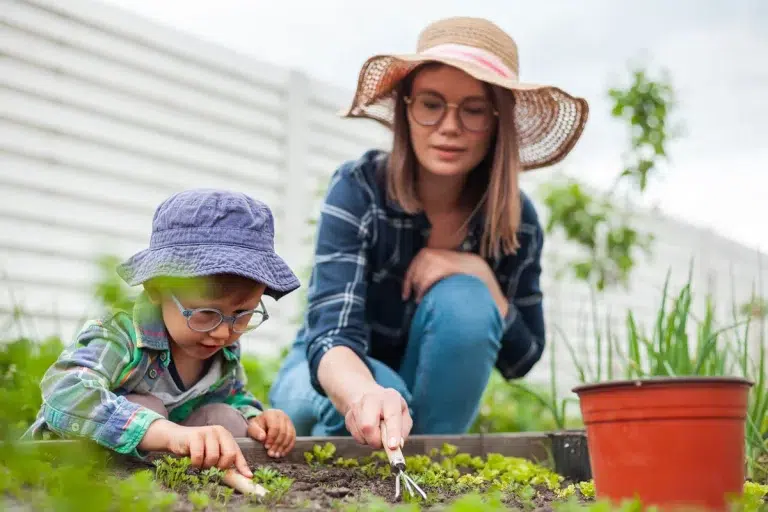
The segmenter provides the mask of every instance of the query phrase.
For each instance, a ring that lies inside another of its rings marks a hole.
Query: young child
[[[260,402],[245,389],[245,375],[240,362],[240,336],[269,318],[261,298],[265,294],[276,300],[299,287],[299,280],[274,250],[274,221],[269,207],[241,193],[196,188],[173,195],[158,206],[153,219],[150,247],[131,257],[118,268],[119,275],[130,285],[144,285],[131,314],[120,312],[86,324],[76,338],[47,371],[41,382],[43,404],[36,420],[23,437],[35,439],[47,431],[57,435],[85,437],[119,453],[142,457],[149,451],[168,451],[180,456],[189,456],[196,467],[236,468],[247,477],[253,476],[234,438],[249,436],[263,443],[270,457],[282,457],[294,447],[295,435],[293,424],[283,410],[264,410]]]

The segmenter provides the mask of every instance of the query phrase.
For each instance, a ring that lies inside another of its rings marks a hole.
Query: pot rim
[[[737,384],[752,387],[754,382],[743,377],[729,376],[656,376],[633,379],[620,379],[579,385],[572,388],[572,392],[577,393],[586,392],[586,391],[632,387],[640,387],[648,385],[703,384]]]

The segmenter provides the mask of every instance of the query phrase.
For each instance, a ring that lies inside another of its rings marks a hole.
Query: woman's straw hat
[[[351,107],[342,113],[343,117],[367,117],[378,121],[391,128],[395,101],[395,88],[399,81],[420,64],[427,62],[439,62],[456,67],[482,81],[508,89],[512,92],[515,99],[514,113],[519,136],[520,156],[523,169],[528,170],[551,165],[563,159],[579,139],[588,117],[588,104],[585,99],[572,96],[555,86],[519,82],[517,45],[513,39],[493,23],[485,19],[466,17],[454,17],[436,21],[425,28],[420,34],[416,53],[401,55],[377,55],[368,59],[362,67]]]

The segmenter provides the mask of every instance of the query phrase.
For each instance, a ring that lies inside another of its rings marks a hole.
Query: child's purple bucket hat
[[[118,266],[117,272],[129,285],[134,286],[156,277],[198,277],[225,273],[238,275],[266,284],[265,293],[276,300],[299,287],[299,280],[283,259],[274,251],[274,220],[271,210],[267,205],[244,194],[212,189],[193,189],[174,194],[159,205],[154,215],[149,248],[139,252]]]

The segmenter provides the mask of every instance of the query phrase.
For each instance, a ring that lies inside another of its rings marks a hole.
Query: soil
[[[385,479],[367,477],[354,469],[329,466],[311,467],[305,464],[285,463],[276,463],[266,465],[294,480],[288,492],[277,502],[265,502],[261,504],[270,511],[309,510],[366,510],[365,504],[375,497],[393,505],[404,502],[403,497],[395,500],[395,479],[394,475]],[[512,497],[505,498],[504,502],[510,510],[543,511],[553,511],[552,504],[556,501],[563,502],[552,492],[543,486],[537,489],[537,495],[525,504]],[[430,504],[420,503],[421,510],[437,510],[459,498],[463,494],[447,491],[437,491],[426,487],[422,488],[430,498]],[[238,493],[233,493],[227,505],[228,510],[255,508],[261,505],[256,501],[252,501]],[[185,493],[181,492],[176,511],[193,511],[191,503],[186,499]],[[400,494],[407,493],[403,487]],[[564,481],[563,487],[569,483]]]
[[[315,468],[302,464],[273,464],[272,467],[294,481],[286,495],[276,504],[269,506],[270,510],[286,510],[295,509],[318,510],[327,510],[338,508],[340,504],[364,500],[367,494],[391,499],[394,495],[394,480],[369,479],[352,469],[332,467],[321,467]]]

